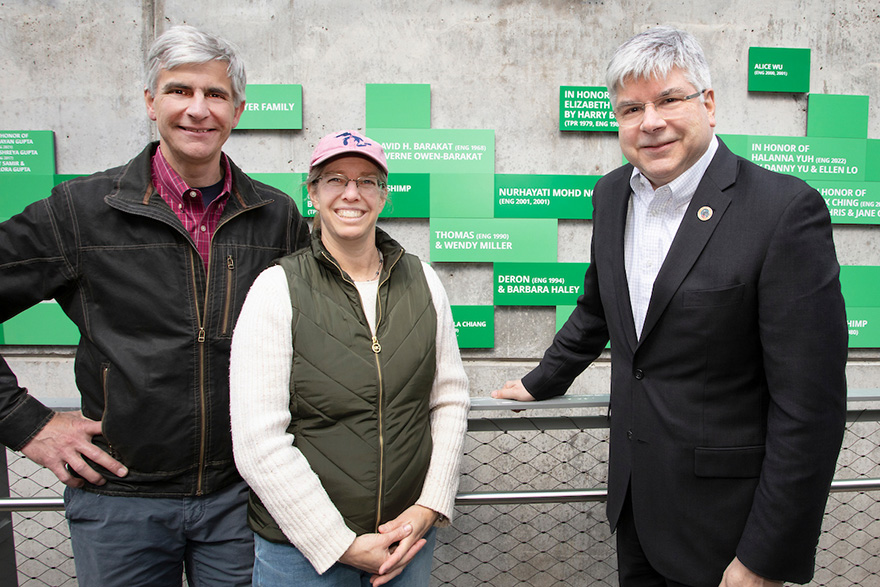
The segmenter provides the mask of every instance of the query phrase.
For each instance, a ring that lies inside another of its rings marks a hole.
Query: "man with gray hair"
[[[715,96],[703,51],[692,34],[660,26],[633,37],[618,49],[608,66],[606,80],[619,129],[619,143],[628,163],[603,177],[595,186],[591,262],[585,276],[584,293],[537,367],[520,380],[508,381],[492,396],[527,401],[560,395],[611,341],[610,445],[607,513],[617,536],[620,586],[727,587],[809,581],[813,575],[815,550],[845,423],[847,330],[829,214],[820,193],[799,179],[767,171],[732,153],[715,135]]]
[[[50,469],[65,485],[65,503],[80,586],[181,585],[184,570],[190,586],[251,585],[253,535],[246,525],[247,488],[234,467],[230,433],[228,390],[228,360],[233,327],[252,280],[274,260],[308,243],[308,229],[290,197],[245,175],[221,150],[245,107],[245,70],[237,50],[226,41],[188,26],[176,26],[159,37],[149,52],[144,96],[148,115],[156,124],[160,138],[126,165],[60,184],[51,194],[0,225],[0,322],[45,299],[55,298],[81,332],[75,367],[82,412],[55,413],[21,387],[5,361],[0,357],[0,442]]]

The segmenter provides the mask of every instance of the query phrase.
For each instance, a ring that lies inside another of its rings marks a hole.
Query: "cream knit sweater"
[[[286,536],[312,564],[318,573],[322,573],[335,563],[357,537],[346,525],[304,456],[293,445],[293,435],[286,432],[291,419],[289,385],[292,356],[291,305],[287,281],[282,267],[275,266],[266,270],[256,279],[249,292],[234,331],[230,363],[230,411],[235,462],[241,474],[265,505]],[[439,513],[444,521],[452,518],[469,405],[468,383],[459,354],[449,303],[443,286],[431,267],[422,263],[437,314],[436,371],[429,402],[433,452],[422,492],[416,503]]]

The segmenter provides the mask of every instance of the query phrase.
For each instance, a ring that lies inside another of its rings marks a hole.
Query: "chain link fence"
[[[615,543],[605,517],[603,502],[460,506],[453,526],[439,531],[432,585],[463,587],[490,585],[498,587],[562,585],[612,587],[617,585]],[[460,492],[491,492],[568,489],[605,486],[607,478],[608,434],[604,428],[534,430],[472,430],[467,437]],[[877,492],[834,492],[829,498],[817,559],[816,574],[811,586],[848,587],[880,584],[880,505]],[[62,512],[13,513],[19,586],[24,587],[65,587],[77,585],[67,529]],[[835,479],[880,478],[880,422],[856,420],[848,425]],[[7,451],[11,497],[59,497],[63,489],[52,474],[17,454]]]
[[[70,540],[63,511],[41,511],[37,512],[13,512],[12,516],[19,587],[76,587],[77,583]],[[7,450],[10,497],[61,497],[64,487],[49,470],[37,465],[20,454]]]

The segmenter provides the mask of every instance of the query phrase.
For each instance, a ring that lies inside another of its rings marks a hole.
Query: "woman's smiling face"
[[[309,186],[309,196],[313,206],[320,214],[320,221],[323,243],[330,249],[362,245],[366,240],[374,238],[376,221],[385,204],[387,195],[384,186],[371,193],[369,189],[358,188],[357,181],[348,181],[341,192],[325,185],[324,181],[320,180]],[[322,171],[321,178],[332,176],[341,176],[342,180],[348,179],[373,178],[378,182],[379,168],[369,160],[356,156],[346,156],[330,161]]]

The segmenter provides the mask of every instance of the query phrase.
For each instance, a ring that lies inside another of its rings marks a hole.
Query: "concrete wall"
[[[873,107],[880,101],[880,8],[875,0],[710,0],[706,2],[454,0],[405,2],[401,0],[142,0],[7,0],[0,3],[0,128],[14,130],[55,130],[58,173],[85,173],[116,165],[136,154],[156,133],[145,113],[142,96],[144,54],[156,35],[173,24],[189,23],[223,35],[243,47],[250,83],[297,83],[303,85],[303,131],[236,131],[225,149],[244,170],[254,172],[303,171],[315,142],[326,133],[343,127],[364,128],[364,83],[430,83],[433,128],[495,129],[497,173],[603,174],[621,162],[615,135],[606,133],[563,133],[558,130],[559,85],[602,85],[605,63],[618,44],[636,32],[657,24],[671,24],[692,31],[701,40],[713,71],[719,133],[804,136],[806,128],[806,95],[747,93],[748,47],[753,46],[808,47],[812,49],[811,86],[814,92],[869,95]],[[507,378],[521,375],[536,362],[554,333],[554,310],[537,308],[497,308],[495,349],[463,352],[475,395],[484,395]],[[37,395],[75,396],[69,350],[6,348],[5,352],[22,380]],[[492,304],[491,264],[437,264],[453,304]],[[835,239],[841,264],[880,265],[879,227],[836,226]],[[559,261],[588,261],[589,221],[559,221]],[[427,221],[395,220],[383,223],[410,251],[429,257]],[[879,387],[878,351],[852,351],[849,373],[851,387]],[[577,393],[607,392],[608,362],[603,358],[576,383]],[[871,112],[869,138],[880,138],[880,118]]]

